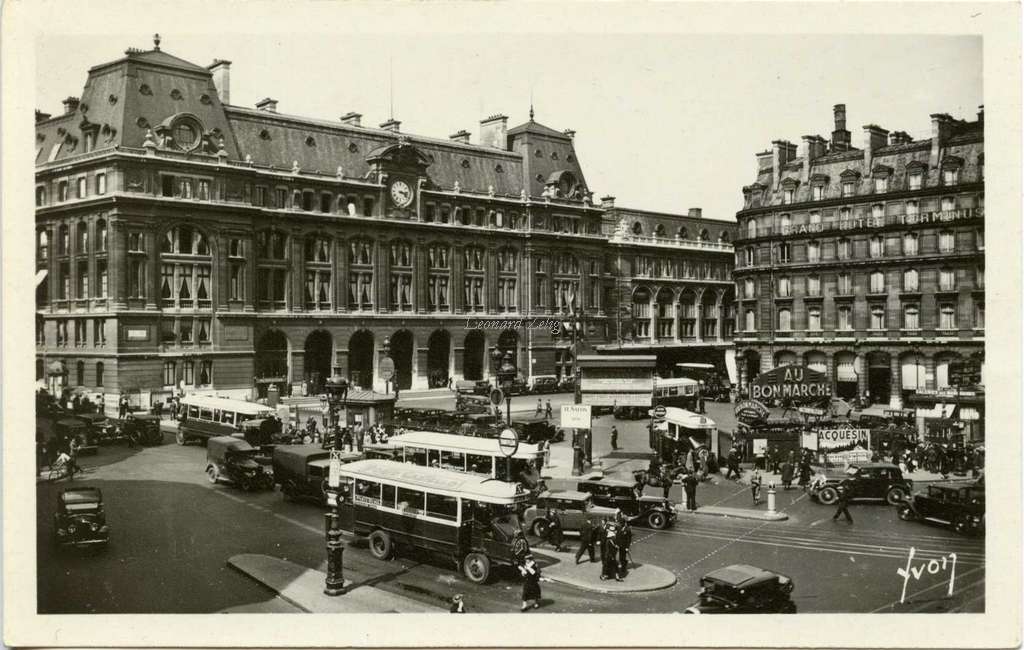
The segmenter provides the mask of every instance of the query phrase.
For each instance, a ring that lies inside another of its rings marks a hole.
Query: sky
[[[982,38],[969,36],[864,36],[608,34],[347,34],[343,39],[324,35],[203,35],[163,32],[161,50],[204,66],[215,58],[231,60],[231,104],[251,106],[266,96],[279,100],[278,112],[331,120],[353,110],[363,114],[363,125],[378,125],[389,117],[391,104],[404,132],[442,138],[466,128],[478,142],[479,120],[496,113],[508,114],[510,128],[527,120],[532,95],[537,121],[557,130],[576,130],[575,146],[588,185],[597,197],[614,194],[618,206],[681,213],[700,206],[706,218],[732,220],[742,205],[741,187],[755,181],[755,153],[768,149],[776,138],[798,143],[803,135],[819,134],[828,138],[833,128],[833,104],[844,103],[854,146],[861,146],[863,125],[872,123],[919,137],[930,137],[930,114],[939,112],[973,120],[982,101]],[[57,114],[63,97],[81,94],[89,67],[122,57],[126,47],[152,48],[152,33],[46,37],[37,40],[37,108]]]

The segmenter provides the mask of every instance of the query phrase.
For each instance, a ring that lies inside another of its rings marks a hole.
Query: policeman
[[[686,496],[687,506],[687,510],[694,511],[697,509],[696,497],[696,493],[698,482],[697,478],[692,472],[684,476],[683,481],[683,485]]]
[[[553,547],[555,551],[560,551],[563,540],[563,530],[561,522],[556,512],[549,508],[546,513],[547,525],[547,540]]]
[[[853,485],[849,479],[844,479],[836,488],[838,499],[836,503],[837,507],[836,511],[832,519],[834,521],[838,520],[840,514],[844,514],[848,523],[852,524],[853,520],[848,510],[849,499],[852,497]]]
[[[616,536],[616,541],[618,548],[618,563],[616,577],[616,581],[622,581],[626,574],[629,564],[629,551],[632,541],[632,531],[627,521],[624,518],[619,524]]]
[[[583,554],[587,551],[590,563],[595,562],[595,543],[594,526],[589,518],[584,518],[579,531],[580,539],[580,543],[575,555],[575,564],[578,565]]]

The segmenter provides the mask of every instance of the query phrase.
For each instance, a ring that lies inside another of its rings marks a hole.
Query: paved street
[[[96,457],[81,459],[88,472],[73,484],[99,486],[104,492],[112,538],[107,551],[56,551],[51,544],[52,515],[57,491],[68,482],[38,484],[38,540],[39,608],[43,613],[290,612],[296,608],[225,564],[230,557],[242,553],[266,554],[324,571],[323,515],[317,505],[285,502],[279,492],[246,493],[225,485],[210,486],[204,474],[204,448],[197,446],[179,447],[167,436],[164,446],[134,450],[105,446]],[[941,527],[899,521],[894,508],[883,505],[852,505],[854,525],[830,520],[834,509],[811,502],[799,489],[778,493],[778,507],[790,516],[786,522],[770,522],[683,514],[671,531],[634,528],[633,560],[665,567],[679,578],[672,588],[646,593],[606,595],[555,583],[544,584],[544,612],[680,612],[693,602],[701,574],[740,561],[785,573],[795,580],[794,600],[800,612],[984,611],[984,539],[964,538]],[[520,582],[510,571],[500,572],[488,586],[473,586],[449,565],[427,557],[402,557],[389,562],[374,560],[362,544],[351,542],[345,554],[346,578],[438,606],[456,592],[463,593],[472,612],[509,612],[518,610]],[[605,466],[625,471],[646,463],[646,421],[617,421],[622,451],[610,455],[607,439],[611,416],[596,421],[595,456],[605,456]],[[698,489],[698,504],[752,507],[748,487],[718,478]],[[952,597],[947,598],[948,572],[911,574],[904,604],[899,603],[904,584],[897,570],[905,567],[911,546],[915,549],[914,566],[956,552],[957,564]],[[728,422],[729,405],[709,405],[710,416]],[[537,398],[516,398],[513,409],[531,409]],[[552,396],[554,410],[572,396]],[[409,405],[431,406],[432,398],[412,401]],[[670,497],[679,502],[678,486]]]

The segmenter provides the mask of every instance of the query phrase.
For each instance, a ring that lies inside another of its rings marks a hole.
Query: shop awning
[[[36,287],[38,288],[41,284],[46,278],[48,273],[48,269],[42,269],[37,271],[36,276]]]

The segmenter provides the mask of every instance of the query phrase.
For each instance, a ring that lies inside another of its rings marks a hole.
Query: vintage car
[[[543,375],[533,377],[530,389],[532,393],[539,394],[555,393],[560,392],[560,381],[555,375]]]
[[[517,431],[520,441],[535,444],[545,441],[552,442],[562,442],[565,438],[564,432],[552,425],[550,420],[543,416],[522,416],[514,419],[511,426]],[[506,428],[502,425],[500,429]]]
[[[930,484],[926,491],[918,493],[899,507],[899,518],[905,521],[927,521],[945,525],[962,534],[983,534],[985,526],[985,494],[984,487],[973,484],[953,483]]]
[[[704,576],[700,581],[701,589],[698,601],[684,611],[691,614],[720,613],[796,613],[796,606],[790,598],[795,585],[789,577],[750,565],[736,564],[712,571]]]
[[[591,478],[577,483],[577,490],[591,494],[595,504],[615,509],[621,509],[630,523],[637,523],[656,529],[663,529],[672,525],[676,518],[676,514],[673,504],[662,497],[652,496],[642,496],[638,499],[633,490],[633,485],[628,482],[602,478]]]
[[[609,519],[613,519],[616,513],[614,509],[595,505],[590,495],[582,492],[574,491],[544,491],[539,494],[535,504],[526,509],[523,515],[524,527],[538,537],[545,537],[547,530],[547,510],[550,509],[558,515],[563,531],[579,531],[584,519],[590,519],[593,524],[598,525]]]
[[[139,413],[129,413],[119,424],[120,435],[129,439],[132,443],[147,446],[161,445],[163,441],[163,434],[160,424],[161,419],[158,415]]]
[[[109,528],[106,522],[101,491],[97,488],[85,487],[65,489],[59,493],[57,504],[57,511],[54,515],[54,543],[60,546],[73,546],[77,547],[96,545],[105,547],[109,540]]]
[[[649,412],[651,407],[617,406],[613,408],[613,414],[615,419],[633,420],[644,419],[649,419],[650,417]]]
[[[101,413],[80,413],[71,417],[82,422],[86,425],[84,442],[86,446],[97,446],[115,441],[118,437],[117,431],[114,424],[111,420]]]
[[[330,464],[330,451],[325,449],[320,445],[282,445],[274,448],[272,459],[273,474],[275,482],[281,485],[281,491],[286,499],[310,498],[326,506],[329,468]],[[363,459],[363,454],[352,452],[342,452],[342,463]]]
[[[58,447],[69,449],[71,439],[77,439],[79,445],[77,454],[81,456],[97,454],[98,447],[94,438],[89,438],[94,435],[87,423],[77,417],[69,417],[55,421],[52,430]]]
[[[273,489],[274,479],[270,459],[260,455],[259,451],[243,439],[229,436],[221,436],[207,439],[207,464],[206,471],[209,481],[214,484],[225,481],[235,484],[247,491],[255,489]]]
[[[886,463],[856,463],[849,466],[843,475],[827,475],[825,485],[812,488],[810,494],[811,498],[825,505],[834,504],[838,499],[837,485],[847,478],[852,484],[851,500],[880,500],[892,505],[901,504],[913,491],[913,481],[904,478],[898,466]]]
[[[492,388],[490,381],[486,380],[460,380],[455,382],[454,388],[457,393],[464,394],[482,395],[485,396],[489,395]]]

